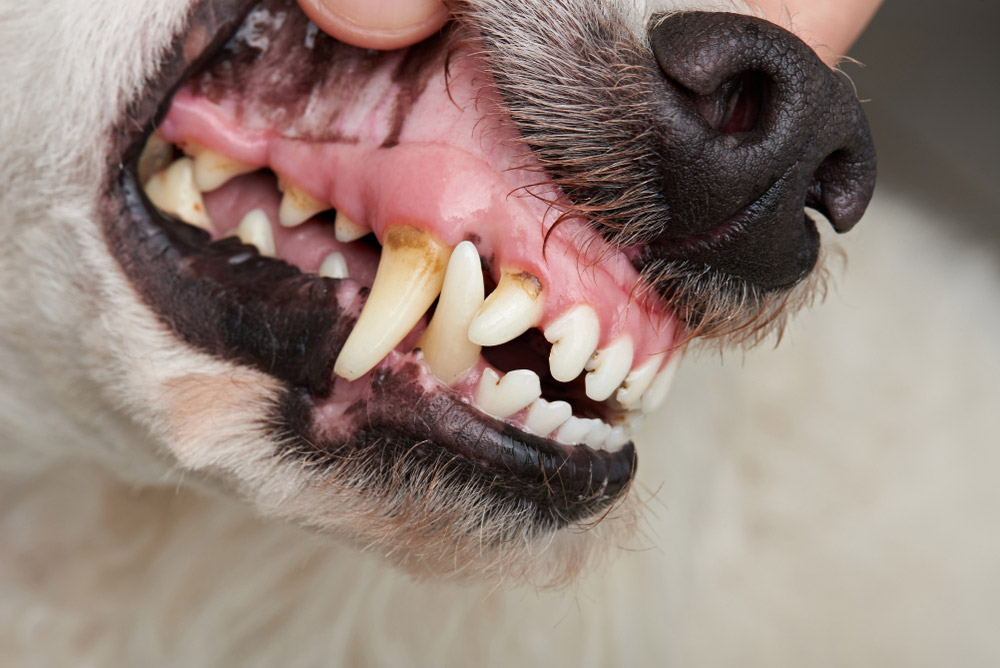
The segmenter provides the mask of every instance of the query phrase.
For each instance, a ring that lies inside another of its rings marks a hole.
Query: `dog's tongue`
[[[442,36],[405,50],[386,53],[357,49],[329,39],[299,13],[270,10],[262,6],[253,11],[218,61],[179,90],[159,131],[168,141],[183,146],[198,145],[245,164],[274,170],[287,193],[290,187],[332,207],[382,240],[386,227],[405,223],[424,229],[449,247],[471,238],[497,281],[503,272],[527,272],[538,278],[547,295],[542,327],[583,301],[596,307],[602,324],[601,345],[629,334],[638,360],[669,348],[674,334],[671,317],[656,304],[643,303],[636,298],[638,274],[624,255],[613,250],[581,219],[569,217],[553,228],[566,202],[538,168],[502,112],[502,105],[477,57]]]

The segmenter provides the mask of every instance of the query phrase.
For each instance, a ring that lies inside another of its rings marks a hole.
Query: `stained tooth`
[[[553,344],[549,355],[550,374],[559,382],[569,382],[578,376],[584,369],[586,364],[596,350],[599,341],[600,325],[596,311],[588,304],[578,304],[561,316],[547,327],[544,333],[546,340]]]
[[[262,209],[253,209],[244,216],[236,229],[237,236],[245,243],[255,246],[260,254],[264,256],[273,257],[276,251],[270,220]]]
[[[384,236],[381,260],[367,301],[335,364],[334,372],[347,380],[355,380],[369,371],[405,338],[440,293],[448,261],[449,249],[422,230],[409,226],[395,226],[387,229]]]
[[[476,404],[483,411],[496,417],[505,418],[532,404],[541,394],[539,377],[532,371],[524,369],[512,370],[501,377],[491,368],[487,367],[483,372],[477,387]]]
[[[140,156],[138,164],[138,175],[141,183],[145,184],[152,176],[169,165],[173,156],[174,147],[157,132],[153,132],[149,137]]]
[[[642,410],[645,412],[650,412],[660,407],[666,398],[680,362],[681,356],[675,354],[670,360],[664,368],[655,378],[648,389],[642,397]]]
[[[660,353],[648,359],[644,364],[627,375],[623,384],[616,394],[617,401],[625,408],[632,409],[638,406],[642,399],[643,394],[653,381],[666,355]]]
[[[525,421],[525,427],[530,432],[542,436],[546,436],[566,422],[572,415],[571,405],[564,401],[549,402],[543,399],[537,399],[531,405]]]
[[[610,426],[602,421],[594,419],[597,424],[592,424],[589,432],[584,437],[584,444],[592,448],[599,448],[603,447],[607,438],[611,435],[612,429]]]
[[[283,197],[279,209],[279,221],[283,227],[294,227],[304,222],[319,213],[330,208],[330,205],[317,199],[294,185],[285,185]]]
[[[478,362],[481,347],[467,339],[469,324],[484,302],[484,285],[479,254],[475,246],[469,241],[462,241],[452,252],[436,309],[433,317],[418,345],[422,348],[425,360],[436,377],[446,384],[451,385]]]
[[[624,335],[603,349],[597,351],[586,366],[589,372],[585,378],[586,395],[596,401],[602,401],[608,398],[625,379],[630,369],[633,356],[633,347],[631,339],[628,335]]]
[[[258,170],[256,166],[244,163],[207,149],[202,149],[197,152],[194,159],[194,179],[197,186],[202,192],[208,192],[217,189],[234,177]]]
[[[318,272],[318,276],[335,279],[342,279],[349,278],[349,273],[345,258],[340,252],[331,252],[323,261]]]
[[[371,230],[350,220],[347,216],[340,211],[337,211],[334,224],[335,230],[335,238],[342,243],[350,243],[367,235]]]
[[[544,296],[542,288],[537,278],[526,272],[517,272],[504,270],[496,288],[487,299],[470,325],[468,331],[468,336],[471,341],[482,346],[496,346],[510,341],[537,324],[541,319],[544,307]]]
[[[212,225],[207,215],[201,193],[196,187],[193,176],[193,160],[189,158],[181,158],[173,162],[170,166],[151,177],[145,186],[146,193],[152,203],[164,212],[172,214],[192,225],[211,231]]]
[[[559,441],[566,444],[576,444],[583,443],[585,438],[590,432],[600,421],[596,419],[589,419],[572,416],[566,421],[558,431],[555,438]]]

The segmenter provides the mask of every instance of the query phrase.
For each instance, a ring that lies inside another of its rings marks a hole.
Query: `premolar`
[[[546,436],[564,424],[572,415],[572,409],[569,403],[562,401],[549,402],[540,398],[532,402],[525,420],[525,428],[530,432],[542,436]]]
[[[235,231],[240,240],[247,244],[255,246],[261,255],[269,257],[275,256],[276,251],[274,239],[270,221],[266,213],[261,209],[253,209],[244,216]]]
[[[596,401],[602,401],[610,397],[626,378],[631,367],[633,356],[633,346],[631,337],[624,335],[603,349],[597,351],[588,363],[586,367],[589,372],[585,378],[586,396]]]
[[[549,357],[550,372],[553,378],[561,382],[570,382],[581,373],[597,348],[600,335],[600,325],[596,311],[588,304],[578,304],[557,319],[544,330],[545,339],[553,344]]]
[[[258,167],[232,159],[208,149],[200,149],[195,152],[194,159],[194,180],[199,190],[203,192],[210,192],[220,187],[234,177],[256,171]]]
[[[627,409],[634,409],[641,403],[643,395],[654,379],[663,362],[665,355],[661,353],[650,358],[641,366],[631,371],[626,377],[624,383],[617,393],[616,398],[619,403]]]
[[[331,208],[329,204],[319,200],[294,185],[286,184],[279,209],[279,221],[283,227],[293,227],[297,226],[321,212]]]
[[[202,196],[195,183],[193,175],[193,160],[189,158],[180,158],[150,178],[145,187],[146,194],[151,202],[162,211],[176,216],[185,222],[212,232],[212,224],[207,214]]]
[[[486,367],[483,372],[477,387],[476,398],[477,406],[485,412],[499,418],[505,418],[527,407],[540,397],[541,392],[539,376],[532,371],[524,369],[511,370],[502,377],[492,368]]]
[[[335,237],[340,243],[350,243],[359,239],[370,233],[369,229],[352,221],[344,214],[338,210],[335,217],[334,227]]]
[[[544,307],[544,294],[540,283],[537,278],[526,272],[503,270],[497,287],[490,295],[470,325],[468,331],[468,338],[473,342],[482,346],[497,346],[512,340],[540,322]]]

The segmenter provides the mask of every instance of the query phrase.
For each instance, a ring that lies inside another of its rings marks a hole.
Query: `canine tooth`
[[[596,424],[601,421],[594,419],[580,418],[573,416],[566,421],[558,431],[556,435],[556,440],[568,444],[576,444],[583,443],[586,436]]]
[[[227,157],[214,151],[204,149],[197,152],[194,158],[194,179],[199,191],[207,192],[217,189],[234,177],[258,170],[256,166],[244,163]]]
[[[572,415],[571,405],[564,401],[549,402],[540,398],[531,403],[525,422],[525,426],[527,430],[537,435],[546,436],[564,424]]]
[[[471,341],[482,346],[496,346],[512,340],[537,324],[541,319],[544,307],[544,296],[542,288],[537,278],[526,272],[517,272],[504,270],[496,288],[487,299],[469,326],[468,336]]]
[[[193,160],[189,158],[181,158],[173,162],[170,166],[154,175],[146,184],[145,191],[151,202],[164,212],[175,215],[183,221],[211,232],[212,225],[205,209],[203,198],[194,181],[193,172]]]
[[[597,351],[588,363],[586,367],[589,372],[585,378],[586,395],[596,401],[602,401],[608,398],[625,379],[630,369],[633,356],[633,345],[630,337],[626,335],[614,341],[605,348]]]
[[[653,381],[664,359],[664,354],[660,353],[648,359],[644,364],[627,375],[623,384],[616,394],[616,399],[624,408],[631,409],[635,407],[641,402],[643,394]]]
[[[342,279],[349,278],[349,273],[345,258],[340,252],[331,252],[323,261],[318,272],[318,276],[335,279]]]
[[[489,414],[499,418],[505,418],[532,404],[541,394],[539,376],[532,371],[524,369],[513,370],[500,377],[498,373],[488,366],[483,372],[477,387],[476,402],[479,408]]]
[[[236,229],[237,236],[245,243],[255,246],[260,254],[264,256],[273,257],[276,251],[270,220],[262,209],[253,209],[244,216]]]
[[[140,182],[144,184],[155,174],[169,165],[173,156],[174,147],[157,132],[153,132],[147,140],[139,159],[138,166],[138,174]]]
[[[334,224],[335,230],[335,238],[342,243],[349,243],[357,240],[367,235],[370,231],[369,229],[352,221],[344,214],[340,211],[337,211]]]
[[[367,301],[335,364],[334,372],[347,380],[355,380],[369,371],[403,340],[427,310],[441,290],[448,261],[449,249],[422,230],[409,226],[393,226],[385,231],[381,260]]]
[[[283,227],[294,227],[304,222],[319,213],[330,208],[330,205],[317,199],[294,185],[286,185],[279,210],[279,221]]]
[[[581,373],[597,348],[600,335],[600,325],[596,311],[588,304],[578,304],[561,316],[547,327],[544,333],[546,340],[553,344],[549,358],[550,372],[553,378],[561,382],[570,382]]]
[[[584,437],[584,444],[592,448],[601,448],[605,443],[608,437],[611,435],[612,429],[609,425],[600,420],[594,419],[597,424],[592,424],[590,430]]]
[[[481,346],[468,340],[467,333],[469,324],[484,302],[484,285],[479,254],[475,246],[469,241],[463,241],[452,251],[435,313],[419,343],[425,359],[433,374],[445,384],[451,385],[479,360]]]
[[[642,398],[642,410],[645,412],[650,412],[660,407],[666,398],[680,362],[680,355],[674,355],[667,364],[665,368],[658,374]]]

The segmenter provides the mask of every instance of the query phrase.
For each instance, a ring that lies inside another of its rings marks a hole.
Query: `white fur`
[[[633,665],[720,666],[988,666],[1000,663],[993,627],[1000,614],[996,565],[1000,559],[997,424],[1000,312],[1000,276],[995,258],[948,236],[948,228],[890,192],[878,196],[866,221],[844,241],[850,261],[826,304],[797,318],[780,348],[732,356],[723,367],[710,356],[683,367],[670,402],[639,439],[640,487],[648,501],[638,550],[618,551],[610,564],[563,593],[410,579],[376,554],[362,553],[257,513],[283,514],[296,473],[255,466],[253,433],[232,450],[175,438],[168,385],[193,373],[231,380],[246,403],[222,415],[222,431],[244,427],[239,417],[266,398],[268,379],[180,347],[139,303],[107,253],[93,218],[93,199],[103,162],[103,134],[181,17],[183,8],[169,2],[40,3],[28,7],[6,0],[0,7],[0,184],[0,470],[0,664],[7,666]],[[257,511],[199,483],[220,470],[257,503]]]

